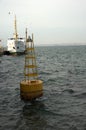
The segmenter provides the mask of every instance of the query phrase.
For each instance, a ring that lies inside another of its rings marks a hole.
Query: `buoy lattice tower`
[[[22,82],[21,80],[20,87],[20,93],[21,99],[27,100],[31,100],[41,97],[43,94],[43,83],[42,81],[38,79],[38,74],[36,60],[35,51],[34,44],[33,33],[31,38],[30,35],[28,38],[27,35],[27,28],[26,30],[26,54],[25,58],[24,73],[25,78]]]

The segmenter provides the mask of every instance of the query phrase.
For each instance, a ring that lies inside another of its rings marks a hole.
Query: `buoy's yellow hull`
[[[30,81],[28,80],[26,81],[22,81],[20,84],[20,93],[21,99],[26,100],[31,100],[41,97],[43,94],[43,82],[40,80],[34,80]]]

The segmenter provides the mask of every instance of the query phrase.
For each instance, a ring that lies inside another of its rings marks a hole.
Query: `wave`
[[[81,92],[83,93],[76,94],[75,97],[82,98],[86,98],[86,92]]]
[[[75,91],[72,89],[67,89],[63,90],[63,92],[67,92],[71,94],[73,94]]]

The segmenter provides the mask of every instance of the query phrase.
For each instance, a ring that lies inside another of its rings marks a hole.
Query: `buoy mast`
[[[43,84],[42,86],[43,82],[40,80],[38,80],[38,76],[37,67],[35,53],[34,42],[33,35],[33,33],[31,38],[30,35],[27,39],[27,28],[26,30],[26,49],[27,55],[26,53],[25,59],[24,72],[25,80],[23,80],[20,84],[20,91],[21,99],[26,100],[32,100],[42,96],[43,94]]]
[[[33,35],[32,33],[32,38],[29,36],[27,39],[27,28],[26,30],[26,49],[27,55],[25,57],[25,63],[24,70],[25,80],[32,80],[37,79],[38,76],[37,69],[36,61],[35,52],[33,39]]]

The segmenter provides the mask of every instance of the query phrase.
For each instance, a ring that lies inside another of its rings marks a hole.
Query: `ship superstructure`
[[[19,38],[18,35],[17,30],[17,26],[16,15],[15,17],[14,24],[14,28],[15,32],[14,33],[14,37],[13,38],[9,38],[7,41],[7,51],[14,54],[15,53],[20,54],[25,52],[25,38]]]

